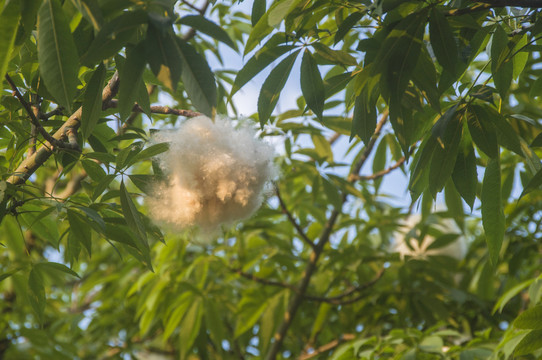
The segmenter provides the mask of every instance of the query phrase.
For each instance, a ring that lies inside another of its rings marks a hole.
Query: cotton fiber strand
[[[204,235],[214,233],[223,225],[228,226],[239,220],[249,217],[259,208],[263,200],[264,190],[275,173],[273,164],[274,150],[270,145],[256,138],[254,130],[246,126],[235,129],[230,119],[216,119],[215,123],[204,115],[187,120],[178,130],[158,132],[154,137],[155,142],[170,142],[170,149],[158,156],[159,163],[168,181],[156,185],[153,196],[147,197],[147,203],[152,219],[168,228],[181,231],[189,228],[198,227]]]

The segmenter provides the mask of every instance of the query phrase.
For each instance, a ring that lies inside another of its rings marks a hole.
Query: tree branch
[[[52,146],[54,146],[51,142],[47,141],[31,156],[27,157],[7,180],[10,184],[17,185],[24,183],[52,154]],[[68,136],[69,129],[75,129],[79,128],[82,111],[82,107],[79,107],[52,136],[52,138],[59,141]],[[119,81],[118,72],[115,73],[102,92],[102,100],[103,104],[107,104],[115,96],[118,91]]]
[[[197,11],[199,14],[203,16],[206,12],[210,4],[209,0],[206,1],[203,6],[199,9],[193,5],[188,3],[186,0],[182,0],[183,3]],[[183,40],[187,41],[191,39],[195,36],[196,32],[197,31],[193,28],[189,28],[191,29],[183,36]]]
[[[194,117],[201,116],[201,113],[189,110],[179,109],[173,109],[169,107],[165,106],[158,106],[154,105],[150,107],[151,109],[151,113],[159,114],[172,115],[182,116],[189,117]],[[114,108],[118,107],[118,100],[113,99],[108,102],[105,108]],[[134,104],[132,110],[133,112],[144,113],[144,111],[138,104]]]
[[[353,298],[345,300],[343,299],[357,292],[361,292],[371,287],[377,283],[382,277],[385,271],[386,270],[382,269],[377,274],[374,279],[357,287],[353,287],[345,292],[336,296],[330,297],[320,297],[308,295],[305,296],[305,299],[310,301],[325,302],[334,305],[345,305],[354,303],[358,301],[363,298],[366,294],[361,294]]]
[[[301,239],[314,250],[315,246],[314,242],[310,239],[309,238],[288,209],[281,196],[279,189],[277,185],[275,185],[275,192],[280,204],[282,211],[287,217],[297,231]]]
[[[249,273],[244,272],[240,269],[232,268],[229,270],[243,277],[252,281],[254,281],[264,285],[277,286],[275,287],[287,288],[297,293],[299,290],[293,285],[283,282],[276,281],[263,278],[254,275]]]
[[[338,209],[334,209],[325,225],[323,230],[310,256],[299,286],[297,287],[298,291],[294,296],[289,305],[282,322],[279,326],[274,336],[274,342],[270,345],[270,349],[265,358],[267,360],[275,360],[279,352],[286,334],[300,305],[306,297],[306,293],[311,279],[317,268],[317,262],[325,247],[329,241],[335,224],[342,210],[342,206]],[[382,114],[381,119],[378,123],[374,133],[361,158],[353,167],[347,179],[352,183],[351,176],[357,175],[369,156],[380,133],[382,128],[388,117],[389,111],[386,109]],[[346,203],[347,195],[343,193],[342,200],[342,204]]]
[[[48,143],[54,147],[75,150],[80,150],[79,146],[74,147],[72,144],[63,142],[59,139],[55,138],[46,131],[41,124],[35,114],[33,110],[31,105],[26,101],[22,95],[9,75],[5,73],[5,79],[9,84],[13,91],[13,94],[19,101],[22,104],[30,118],[32,123],[38,131]]]
[[[489,5],[491,7],[510,7],[533,8],[542,8],[542,0],[476,0],[477,3],[481,3]]]
[[[353,175],[352,178],[353,181],[364,180],[374,180],[384,176],[403,165],[406,160],[406,156],[402,156],[396,163],[389,167],[383,170],[370,175]]]
[[[320,355],[335,348],[341,344],[347,341],[354,340],[357,336],[354,334],[342,334],[339,338],[319,347],[309,354],[303,354],[299,356],[298,360],[306,360],[311,359]]]

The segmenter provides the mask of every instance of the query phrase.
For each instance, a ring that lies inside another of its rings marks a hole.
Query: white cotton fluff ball
[[[246,126],[234,128],[231,120],[218,118],[214,122],[205,115],[186,120],[177,130],[158,132],[154,137],[154,142],[170,142],[170,149],[158,156],[160,166],[167,178],[166,182],[156,184],[153,196],[149,196],[147,200],[150,216],[158,223],[172,230],[180,231],[196,227],[204,234],[211,234],[217,231],[222,224],[228,226],[239,220],[249,218],[262,204],[265,186],[275,176],[275,168],[273,163],[274,153],[272,146],[257,138],[253,129]]]
[[[421,221],[421,217],[418,213],[410,216],[402,225],[394,235],[393,247],[393,251],[398,252],[403,260],[405,256],[421,259],[431,256],[448,256],[461,261],[465,256],[467,248],[467,242],[461,231],[455,222],[451,219],[442,219],[436,223],[429,226],[441,234],[457,234],[458,236],[456,240],[442,247],[433,249],[427,249],[436,239],[430,235],[426,235],[420,242],[417,238],[421,235],[419,230],[414,227]]]

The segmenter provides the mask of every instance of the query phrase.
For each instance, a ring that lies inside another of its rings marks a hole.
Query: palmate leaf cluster
[[[542,20],[535,1],[503,5],[501,1],[402,1],[246,0],[240,4],[228,1],[120,0],[0,0],[0,246],[0,357],[18,359],[130,358],[235,359],[534,359],[542,355],[541,197],[540,50]],[[254,114],[248,119],[263,128],[262,135],[277,144],[279,176],[258,214],[224,231],[210,243],[193,232],[173,234],[160,229],[148,216],[143,200],[164,176],[154,157],[170,149],[168,144],[151,141],[153,130],[178,126],[187,116],[236,113],[243,91],[258,75],[263,77]],[[427,247],[437,255],[402,256],[394,251],[393,240],[405,237],[422,244],[429,237],[435,241]],[[387,194],[391,172],[404,174],[405,200],[399,205]],[[278,106],[294,82],[300,91],[294,109]],[[457,259],[440,250],[457,241],[466,241],[467,250]],[[234,51],[242,57],[243,66],[234,70],[222,66]],[[411,212],[421,213],[412,230],[404,228]],[[438,224],[455,223],[459,233],[446,233]]]

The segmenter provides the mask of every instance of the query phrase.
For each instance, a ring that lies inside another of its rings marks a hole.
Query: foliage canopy
[[[420,1],[382,0],[252,0],[237,6],[236,1],[143,0],[0,0],[0,246],[0,357],[18,359],[147,358],[151,356],[188,359],[386,359],[533,359],[542,356],[541,191],[542,104],[540,0]],[[196,232],[168,234],[149,219],[143,199],[153,194],[149,186],[163,177],[155,157],[169,150],[167,144],[151,142],[153,130],[176,127],[182,120],[199,115],[239,114],[232,97],[259,74],[265,74],[252,120],[262,126],[262,137],[272,139],[281,154],[276,160],[281,175],[264,205],[253,217],[223,231],[212,243],[201,243]],[[411,207],[398,206],[386,193],[386,177],[402,171],[407,178]],[[299,74],[300,93],[295,109],[278,110],[277,105],[292,74]],[[244,65],[237,71],[224,68],[224,58],[234,51],[244,56]],[[467,250],[452,258],[447,246],[463,242]],[[405,242],[411,251],[399,254],[393,240]]]

